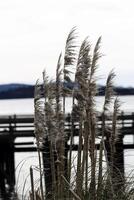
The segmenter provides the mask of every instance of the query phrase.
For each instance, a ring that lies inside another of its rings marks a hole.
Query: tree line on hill
[[[34,85],[22,84],[6,84],[4,85],[0,85],[0,99],[10,99],[27,98],[33,98],[34,96]],[[115,92],[119,95],[134,95],[134,88],[132,87],[115,87]],[[103,96],[105,92],[105,86],[99,85],[98,88],[98,96]],[[65,82],[65,86],[71,90],[73,90],[73,88],[75,84],[73,83],[66,84]]]

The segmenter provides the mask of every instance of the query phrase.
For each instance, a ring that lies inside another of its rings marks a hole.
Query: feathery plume
[[[93,54],[92,63],[91,69],[91,73],[90,77],[94,77],[93,76],[95,73],[98,65],[98,61],[102,55],[101,55],[99,51],[100,49],[101,37],[99,37],[95,46]]]
[[[72,73],[70,69],[70,67],[71,67],[75,64],[77,52],[76,54],[76,27],[74,27],[70,32],[67,38],[65,48],[64,64],[63,71],[63,114],[65,114],[65,96],[71,92],[65,85],[65,83],[69,83],[72,82],[71,77],[70,79],[70,74]]]
[[[41,89],[41,85],[40,87],[38,79],[35,86],[34,99],[34,107],[35,111],[34,120],[35,131],[34,131],[38,144],[39,145],[43,138],[44,136],[45,138],[44,127],[45,129],[44,119],[43,106],[43,102],[41,100],[42,95],[41,92],[42,94]]]
[[[105,91],[105,99],[103,107],[104,112],[108,110],[109,106],[110,102],[111,103],[114,93],[115,95],[113,88],[113,81],[115,77],[115,72],[114,74],[113,69],[109,74],[107,79]]]
[[[61,77],[62,73],[61,64],[61,58],[62,54],[60,54],[57,65],[56,74],[56,84],[55,88],[56,102],[56,116],[61,110],[61,103],[60,105],[61,100],[60,100],[62,93],[62,82]]]
[[[76,43],[76,36],[77,38],[76,31],[76,27],[73,27],[68,36],[66,42],[65,50],[64,63],[64,67],[63,71],[64,75],[64,80],[68,82],[68,81],[72,81],[71,80],[69,76],[71,71],[68,68],[68,67],[73,66],[76,60],[76,47],[77,47],[75,43]]]

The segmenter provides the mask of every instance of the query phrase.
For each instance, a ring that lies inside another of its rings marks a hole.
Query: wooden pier
[[[6,185],[10,186],[11,191],[14,187],[15,183],[15,175],[14,154],[16,152],[27,152],[36,151],[36,146],[33,141],[32,137],[34,137],[34,116],[32,115],[13,115],[9,116],[0,116],[0,190],[4,191],[5,189],[5,185]],[[128,143],[122,142],[122,149],[134,149],[134,113],[120,113],[122,114],[118,117],[118,121],[117,125],[121,134],[121,140],[125,139],[128,135],[132,135],[133,139],[131,143],[130,142]],[[70,115],[67,115],[66,118],[65,129],[69,139],[70,131]],[[77,119],[76,119],[74,130],[74,137],[76,136],[77,137],[79,132]],[[98,135],[100,135],[99,130],[101,134],[101,125],[102,123],[101,116],[98,116]],[[120,156],[120,161],[123,166],[124,162],[124,159],[123,152],[121,158]],[[78,144],[73,144],[73,149],[75,152],[78,148]],[[28,142],[22,139],[23,138],[28,138],[29,136],[30,141]],[[109,119],[107,122],[110,126],[111,122]],[[69,148],[69,145],[66,147]],[[19,141],[17,141],[18,139],[19,137]]]
[[[0,116],[0,144],[2,140],[9,141],[13,141],[14,147],[14,152],[23,152],[36,151],[36,148],[33,142],[34,141],[28,142],[15,142],[15,139],[18,138],[22,138],[35,137],[34,134],[34,119],[33,115],[13,115],[9,116]],[[121,114],[118,118],[118,123],[117,123],[119,130],[120,133],[124,136],[132,135],[133,137],[133,142],[130,144],[124,144],[124,149],[133,149],[134,147],[134,113],[121,113]],[[77,120],[75,124],[76,128],[74,130],[74,136],[78,136],[78,132],[79,132],[77,125]],[[69,124],[70,119],[70,115],[67,115],[66,120],[67,122],[65,126],[67,127],[71,124]],[[98,129],[101,129],[101,116],[98,116]],[[66,129],[67,134],[69,134],[70,130],[68,129]],[[111,122],[110,119],[108,123],[110,126]],[[25,147],[22,146],[26,145],[25,146]]]

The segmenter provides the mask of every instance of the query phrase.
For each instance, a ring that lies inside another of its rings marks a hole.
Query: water
[[[33,152],[35,153],[15,153],[15,157],[16,175],[16,179],[17,187],[16,189],[18,193],[23,194],[28,194],[30,187],[29,170],[30,166],[33,166],[34,170],[34,177],[36,181],[36,186],[37,186],[39,182],[38,177],[39,179],[39,173],[37,168],[36,167],[38,164],[37,153]],[[33,114],[34,112],[34,106],[33,99],[17,99],[13,100],[0,100],[0,115],[27,114]],[[121,110],[125,112],[134,112],[134,96],[122,96],[120,97],[121,103]],[[133,168],[134,170],[134,151],[130,150],[126,150],[124,153],[125,157],[125,168],[127,175]],[[96,100],[97,105],[97,109],[98,111],[102,111],[102,107],[104,99],[104,97],[97,97]],[[71,98],[66,99],[66,112],[70,112],[71,110]],[[133,137],[129,137],[126,142],[133,142]],[[30,140],[33,139],[34,138],[30,138]]]
[[[33,114],[34,112],[34,103],[33,99],[14,99],[12,100],[0,100],[0,115],[4,115],[23,114]],[[120,96],[121,106],[121,110],[125,111],[126,112],[134,112],[134,96]],[[97,109],[97,110],[101,111],[102,110],[103,100],[104,102],[104,97],[100,96],[101,97],[96,97]],[[66,103],[66,111],[69,112],[71,111],[71,98],[67,98]]]

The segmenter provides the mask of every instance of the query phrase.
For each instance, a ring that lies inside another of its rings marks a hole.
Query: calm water
[[[39,165],[38,164],[37,154],[35,153],[16,153],[15,156],[16,176],[17,189],[18,193],[23,194],[23,193],[28,194],[30,188],[29,171],[30,166],[33,166],[34,170],[34,177],[38,186],[38,180],[39,174],[38,170],[35,166]],[[19,99],[17,100],[0,100],[0,115],[27,114],[33,114],[34,110],[33,99]],[[121,105],[121,110],[127,112],[134,112],[134,96],[122,96],[120,97]],[[130,150],[128,150],[124,152],[125,158],[125,167],[127,174],[133,169],[134,169],[134,151]],[[96,98],[97,110],[101,112],[103,103],[104,98],[102,97],[98,97]],[[69,97],[66,102],[66,112],[70,112],[71,110],[71,100]],[[127,142],[133,142],[133,138],[129,137],[128,139],[127,137]],[[30,140],[33,139],[34,138],[30,138]]]
[[[0,115],[11,114],[33,114],[34,112],[34,110],[33,99],[15,99],[11,100],[0,100]],[[126,112],[134,112],[134,96],[120,96],[121,106],[121,110],[122,110]],[[100,111],[102,110],[102,108],[104,97],[98,97],[96,98],[97,110]],[[71,110],[71,98],[68,98],[66,102],[66,106],[67,110],[65,111],[70,112]]]

